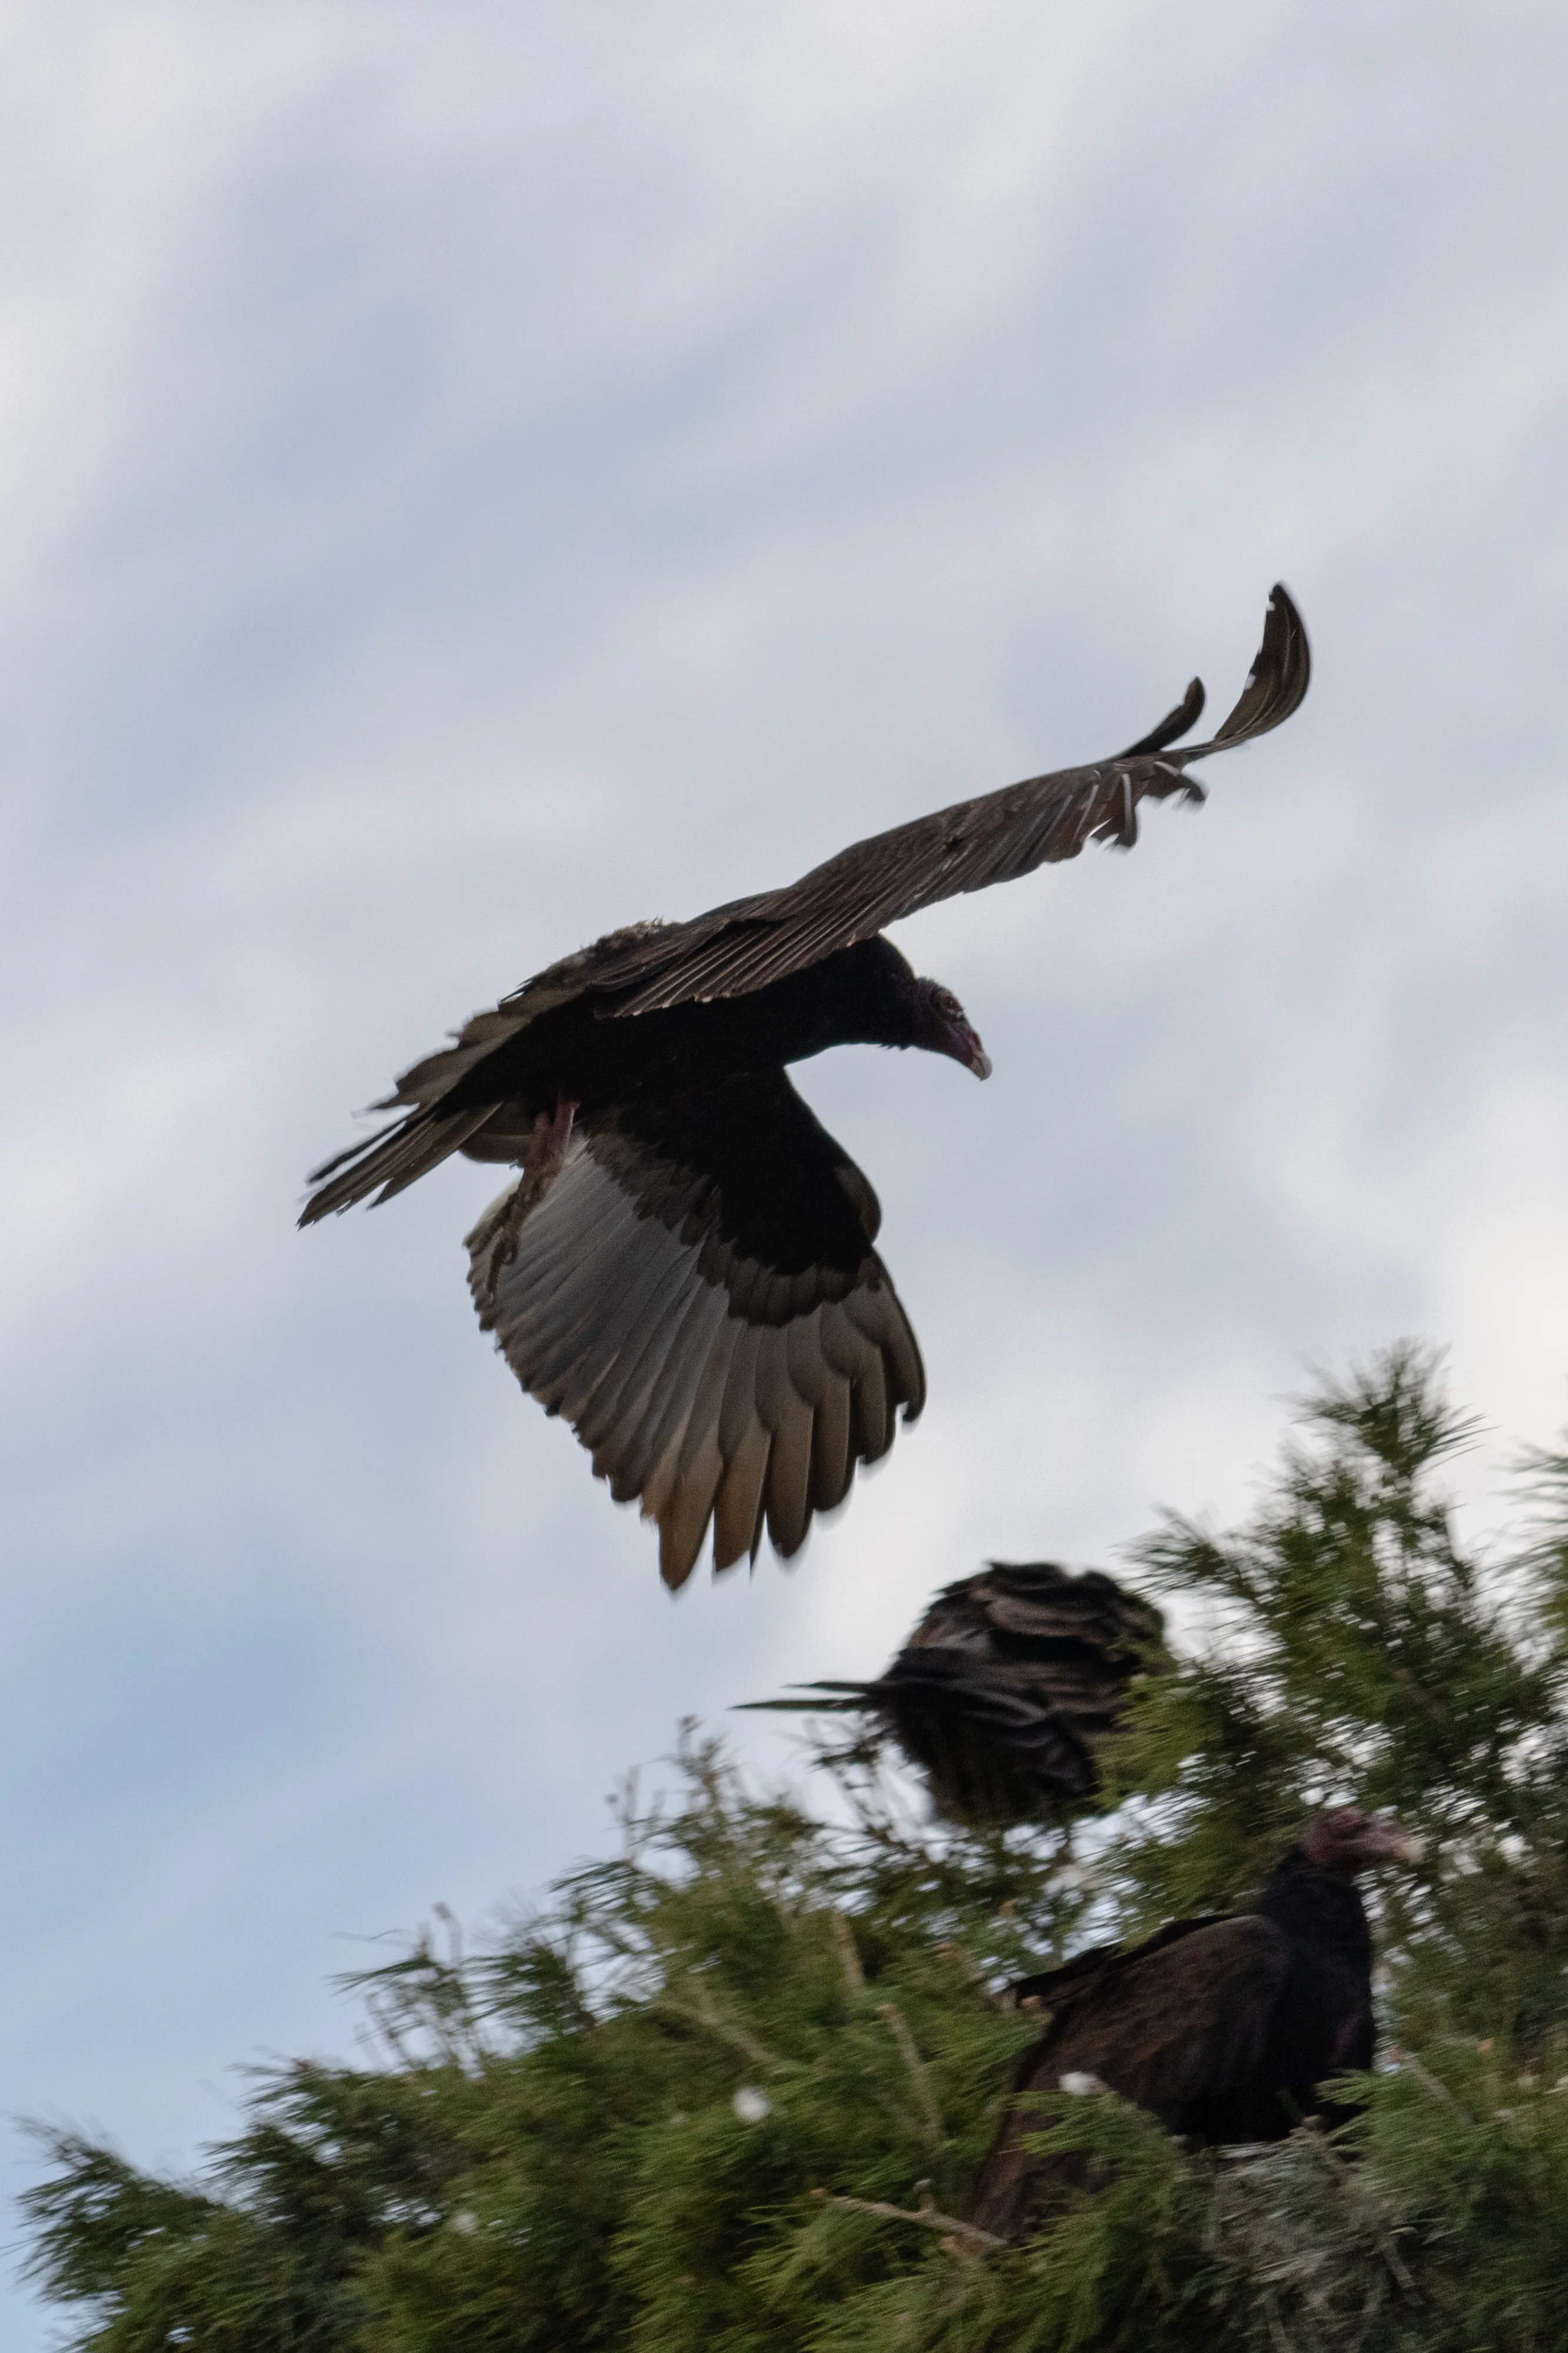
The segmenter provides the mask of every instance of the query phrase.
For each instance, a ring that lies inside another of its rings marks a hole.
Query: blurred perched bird
[[[1251,1913],[1176,1921],[1132,1949],[1100,1947],[1014,1988],[1019,2000],[1034,2000],[1051,2012],[1050,2025],[1016,2069],[1012,2093],[1111,2089],[1154,2114],[1169,2130],[1214,2144],[1281,2139],[1301,2117],[1321,2111],[1317,2086],[1330,2075],[1370,2067],[1375,2048],[1370,1929],[1354,1882],[1359,1873],[1387,1859],[1414,1861],[1421,1846],[1394,1821],[1344,1805],[1317,1815],[1270,1875]],[[1009,2103],[978,2179],[970,2219],[1003,2239],[1021,2235],[1040,2192],[1063,2162],[1030,2152],[1026,2144],[1046,2120]]]
[[[1276,727],[1299,706],[1309,683],[1308,639],[1288,595],[1276,586],[1253,671],[1236,707],[1210,742],[1171,748],[1202,712],[1201,683],[1149,735],[1108,760],[1008,786],[858,842],[787,888],[734,902],[687,922],[639,923],[612,934],[539,974],[405,1073],[382,1106],[405,1115],[317,1169],[301,1223],[400,1191],[454,1153],[520,1166],[524,1174],[467,1238],[476,1305],[525,1389],[569,1420],[618,1502],[635,1499],[660,1528],[660,1571],[672,1588],[686,1581],[711,1521],[716,1569],[756,1553],[764,1525],[782,1556],[797,1550],[816,1512],[843,1502],[858,1462],[877,1460],[924,1404],[924,1373],[913,1332],[874,1244],[881,1214],[871,1185],[793,1090],[785,1067],[840,1043],[914,1046],[952,1057],[983,1079],[992,1065],[952,992],[915,974],[881,929],[925,906],[1076,855],[1089,839],[1133,844],[1140,800],[1204,797],[1187,766]]]
[[[798,1687],[801,1696],[754,1704],[783,1710],[861,1714],[892,1739],[924,1776],[941,1812],[968,1822],[1010,1822],[1050,1814],[1095,1794],[1100,1783],[1098,1752],[1117,1726],[1131,1679],[1166,1665],[1161,1613],[1100,1571],[1073,1574],[1052,1563],[990,1563],[983,1572],[945,1587],[885,1672],[872,1683],[821,1682]]]

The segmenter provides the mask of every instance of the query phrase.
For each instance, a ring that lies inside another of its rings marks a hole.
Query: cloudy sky
[[[181,2164],[234,2121],[237,2062],[351,2045],[353,2013],[330,1982],[446,1901],[473,1925],[602,1841],[614,1778],[668,1748],[675,1724],[808,1676],[877,1670],[931,1588],[993,1555],[1109,1562],[1161,1504],[1239,1512],[1302,1374],[1408,1332],[1449,1343],[1457,1388],[1497,1430],[1468,1483],[1568,1420],[1564,396],[1568,380],[1568,18],[1546,5],[1343,0],[904,0],[738,10],[713,1],[52,0],[0,16],[0,582],[6,992],[4,1306],[5,2109],[99,2123],[145,2163]],[[456,1162],[389,1209],[296,1233],[302,1171],[353,1134],[350,1114],[471,1009],[604,928],[784,881],[852,838],[932,806],[1125,743],[1202,671],[1221,710],[1240,684],[1275,577],[1302,603],[1318,664],[1309,704],[1281,735],[1211,768],[1205,812],[1153,811],[1131,859],[1102,852],[907,925],[906,950],[961,993],[997,1063],[984,1090],[950,1063],[852,1050],[808,1069],[804,1088],[882,1194],[885,1250],[926,1347],[928,1414],[798,1563],[664,1595],[648,1532],[609,1503],[566,1430],[527,1405],[471,1323],[459,1241],[494,1177]],[[7,2346],[46,2339],[23,2299],[0,2318]],[[740,1719],[758,1761],[788,1758],[773,1729]]]

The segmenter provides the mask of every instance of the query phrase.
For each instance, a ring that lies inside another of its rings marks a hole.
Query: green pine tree
[[[153,2179],[85,2137],[47,2134],[48,2176],[28,2196],[32,2272],[93,2353],[194,2346],[205,2353],[854,2353],[1115,2347],[1550,2353],[1568,2330],[1568,1456],[1535,1459],[1517,1542],[1480,1557],[1458,1543],[1440,1483],[1465,1436],[1428,1356],[1406,1346],[1310,1398],[1268,1495],[1247,1525],[1225,1535],[1173,1519],[1133,1555],[1152,1590],[1200,1599],[1209,1630],[1173,1673],[1146,1682],[1100,1810],[1007,1833],[922,1823],[860,1755],[817,1754],[831,1803],[749,1792],[712,1743],[688,1740],[669,1807],[622,1806],[623,1852],[562,1880],[540,1915],[494,1949],[466,1957],[450,1927],[361,1983],[384,2063],[351,2069],[302,2062],[257,2079],[242,2130],[187,2184]],[[1038,2028],[997,1998],[1009,1978],[1095,1939],[1244,1901],[1310,1807],[1351,1795],[1428,1834],[1428,1862],[1375,1888],[1386,2062],[1358,2086],[1363,2114],[1336,2141],[1308,2126],[1265,2153],[1192,2153],[1114,2097],[1058,2101],[1039,2120],[1046,2145],[1089,2151],[1094,2189],[1065,2195],[1028,2246],[999,2251],[963,2226],[964,2201],[1014,2057]]]

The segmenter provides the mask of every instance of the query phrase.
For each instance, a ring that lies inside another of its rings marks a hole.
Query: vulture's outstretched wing
[[[1024,1982],[1056,2008],[1047,2034],[1018,2063],[1013,2096],[1057,2090],[1073,2076],[1094,2078],[1177,2129],[1189,2105],[1232,2091],[1252,2079],[1261,2063],[1268,2028],[1286,1978],[1289,1957],[1284,1934],[1268,1919],[1251,1914],[1205,1922],[1174,1924],[1132,1953],[1087,1957],[1047,1978]],[[1045,2121],[1026,2106],[1009,2105],[981,2172],[969,2219],[1003,2239],[1016,2236],[1026,2216],[1032,2188],[1051,2164],[1026,2147]]]
[[[1201,802],[1204,791],[1184,771],[1209,754],[1236,747],[1277,727],[1300,706],[1310,682],[1310,652],[1303,623],[1282,584],[1272,590],[1261,644],[1239,701],[1211,740],[1176,749],[1166,748],[1200,713],[1205,694],[1197,680],[1165,721],[1125,752],[1096,764],[1029,779],[922,818],[853,845],[784,890],[758,896],[628,944],[595,968],[595,985],[630,992],[616,1008],[622,1016],[751,991],[805,967],[939,901],[1026,875],[1043,863],[1071,859],[1092,839],[1134,843],[1139,802],[1178,795]]]
[[[1135,745],[1106,761],[1020,782],[858,842],[786,888],[739,901],[681,923],[635,923],[563,958],[464,1025],[453,1042],[411,1067],[376,1108],[408,1113],[393,1129],[362,1140],[314,1170],[302,1225],[341,1210],[374,1191],[385,1200],[458,1149],[495,1157],[479,1136],[489,1108],[439,1109],[490,1058],[535,1023],[586,997],[605,1015],[629,1016],[688,1002],[742,995],[804,969],[930,904],[1076,856],[1090,839],[1134,842],[1139,802],[1177,795],[1201,802],[1204,791],[1184,773],[1194,761],[1273,730],[1297,709],[1309,686],[1310,659],[1305,629],[1286,590],[1274,587],[1260,648],[1240,700],[1211,741],[1167,749],[1201,714],[1204,689],[1194,680],[1182,703]]]
[[[756,1553],[764,1525],[781,1556],[796,1552],[816,1513],[843,1502],[858,1462],[876,1461],[892,1443],[897,1409],[911,1421],[924,1404],[924,1374],[915,1336],[873,1241],[880,1213],[869,1184],[778,1071],[715,1082],[671,1098],[634,1097],[577,1131],[559,1171],[509,1238],[508,1195],[495,1204],[468,1238],[476,1303],[524,1388],[571,1423],[617,1501],[636,1499],[659,1526],[661,1575],[673,1588],[689,1577],[711,1519],[716,1569]]]

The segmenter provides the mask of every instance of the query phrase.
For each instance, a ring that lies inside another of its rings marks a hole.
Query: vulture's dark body
[[[862,1043],[897,1047],[912,1043],[910,994],[916,976],[893,944],[879,937],[841,950],[813,966],[741,997],[686,1001],[625,1019],[617,1017],[627,990],[596,989],[542,1012],[466,1072],[441,1100],[445,1112],[506,1103],[534,1116],[568,1099],[588,1116],[639,1093],[682,1092],[732,1077],[783,1069],[838,1045]]]
[[[1370,2067],[1376,2048],[1372,1981],[1373,1943],[1365,1911],[1350,1873],[1314,1863],[1298,1845],[1275,1868],[1250,1913],[1174,1922],[1137,1947],[1092,1950],[1058,1969],[1022,1980],[1014,1989],[1020,2001],[1034,1998],[1051,2013],[1046,2032],[1017,2064],[1012,2094],[1051,2091],[1089,2077],[1155,2115],[1169,2130],[1211,2145],[1274,2141],[1314,2113],[1333,2123],[1342,2114],[1319,2098],[1325,2078]],[[998,2237],[1016,2238],[1058,2168],[1025,2146],[1047,2119],[1009,2105],[976,2186],[971,2217]]]
[[[1376,2042],[1372,1989],[1373,1939],[1364,1907],[1355,1885],[1336,1873],[1317,1868],[1294,1849],[1267,1882],[1257,1908],[1283,1939],[1284,1974],[1270,2013],[1261,2056],[1252,2079],[1230,2090],[1202,2095],[1173,2120],[1172,2128],[1214,2144],[1280,2138],[1304,2116],[1318,2114],[1333,2121],[1318,2096],[1318,2087],[1328,2076],[1371,2068]]]
[[[1132,1682],[1167,1663],[1160,1612],[1100,1571],[1073,1573],[1055,1563],[996,1563],[942,1589],[885,1672],[874,1681],[822,1683],[802,1687],[798,1696],[762,1704],[782,1709],[858,1714],[891,1738],[924,1776],[938,1809],[952,1819],[974,1823],[1006,1823],[1051,1817],[1093,1798],[1100,1788],[1100,1752],[1120,1725]]]

